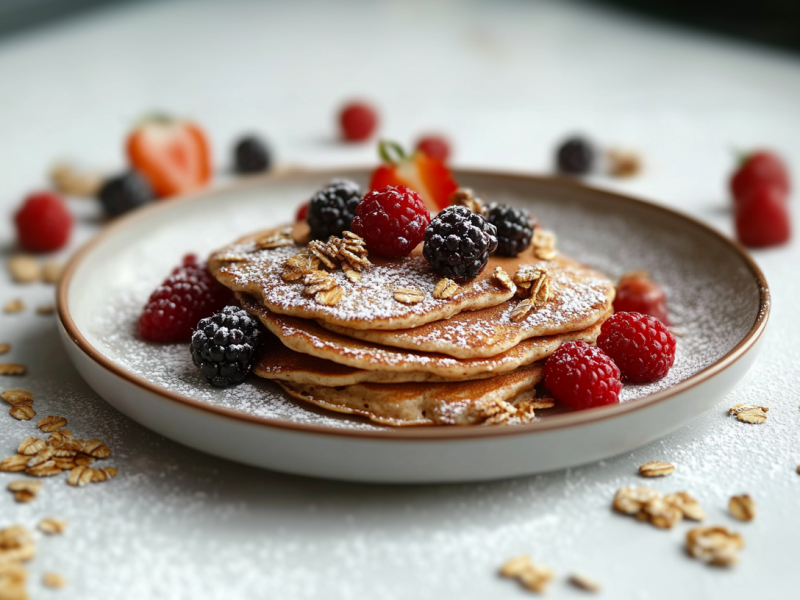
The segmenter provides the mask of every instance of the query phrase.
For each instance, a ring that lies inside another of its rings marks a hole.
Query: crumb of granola
[[[748,522],[754,519],[756,515],[756,506],[754,500],[747,494],[737,495],[730,498],[728,507],[731,514],[733,516],[738,520]]]
[[[20,312],[24,310],[25,306],[24,302],[20,298],[16,298],[6,302],[4,306],[4,313],[10,314]]]

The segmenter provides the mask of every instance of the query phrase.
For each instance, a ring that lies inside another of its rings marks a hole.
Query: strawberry
[[[754,188],[769,184],[777,186],[786,196],[790,191],[790,179],[787,167],[780,157],[774,153],[766,150],[760,150],[744,156],[738,168],[731,177],[730,186],[733,197],[738,202]]]
[[[127,153],[132,167],[138,171],[148,180],[156,194],[162,198],[186,193],[204,187],[212,177],[210,147],[208,140],[202,129],[194,123],[157,115],[145,119],[130,133],[127,142]]]
[[[379,145],[379,153],[383,162],[373,173],[370,185],[370,190],[379,190],[389,186],[406,186],[419,193],[429,210],[436,212],[448,207],[451,195],[459,188],[450,171],[441,160],[427,155],[420,151],[408,156],[400,145],[394,142],[382,141]]]
[[[766,184],[749,190],[737,203],[735,221],[737,236],[741,243],[750,247],[763,247],[779,245],[788,241],[791,236],[791,227],[788,206],[784,190],[781,186],[773,184]]]

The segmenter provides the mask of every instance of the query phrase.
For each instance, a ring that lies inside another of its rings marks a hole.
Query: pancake
[[[360,370],[396,373],[425,373],[449,380],[472,379],[489,375],[508,372],[549,356],[565,341],[581,340],[593,343],[599,334],[600,322],[584,330],[557,335],[528,339],[498,356],[462,360],[441,354],[403,350],[346,337],[326,329],[313,321],[273,313],[243,294],[237,294],[243,308],[260,319],[267,329],[279,338],[283,345],[294,351]],[[263,360],[261,372],[275,374]]]
[[[476,278],[462,284],[458,292],[447,298],[434,298],[433,292],[441,277],[435,274],[422,256],[422,244],[407,257],[388,259],[370,255],[371,265],[360,272],[360,280],[354,282],[338,267],[328,272],[342,292],[334,305],[321,304],[321,300],[304,292],[304,284],[300,281],[286,281],[282,278],[286,259],[307,250],[309,226],[301,222],[293,226],[285,239],[286,244],[263,250],[265,239],[277,239],[286,228],[274,228],[249,235],[212,254],[209,260],[209,269],[218,281],[234,291],[249,294],[274,313],[308,319],[315,319],[331,324],[352,329],[393,330],[415,327],[450,317],[463,311],[476,310],[504,303],[514,295],[516,288],[511,282],[510,289],[492,276],[497,265],[513,276],[521,264],[535,264],[537,260],[530,249],[515,258],[491,257],[485,270]],[[397,299],[397,290],[412,290],[421,294],[421,302],[406,303]]]
[[[530,365],[500,376],[482,380],[453,383],[418,383],[384,384],[366,383],[341,387],[332,387],[276,381],[288,394],[298,399],[332,411],[364,416],[375,422],[391,426],[434,425],[512,424],[528,422],[534,417],[533,408],[553,406],[551,402],[536,403],[532,388],[543,378],[543,368],[538,365]]]
[[[491,356],[505,352],[525,339],[582,330],[599,321],[610,310],[615,294],[613,283],[596,271],[560,255],[551,261],[540,261],[536,263],[547,267],[551,282],[553,298],[529,313],[523,320],[516,322],[511,319],[511,313],[521,300],[516,298],[503,304],[471,312],[463,312],[450,318],[409,329],[384,331],[347,328],[320,321],[325,328],[345,336],[383,345],[417,351],[442,353],[461,359]]]

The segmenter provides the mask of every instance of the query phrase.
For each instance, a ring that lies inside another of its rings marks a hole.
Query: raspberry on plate
[[[423,153],[432,158],[434,158],[446,163],[450,155],[450,146],[446,138],[440,135],[426,135],[419,139],[416,146],[416,150]]]
[[[309,202],[303,202],[298,208],[296,212],[295,219],[296,222],[302,222],[306,220],[308,215],[309,207]]]
[[[474,213],[464,206],[455,205],[442,210],[431,222],[425,231],[423,255],[435,272],[442,276],[463,281],[476,277],[486,266],[489,256],[498,248],[497,229],[481,215]]]
[[[735,222],[738,241],[749,247],[766,247],[779,245],[788,241],[791,236],[791,227],[789,210],[785,195],[781,188],[775,185],[769,184],[751,189],[743,195],[736,205],[735,212]]]
[[[399,257],[408,255],[423,239],[426,228],[430,222],[430,214],[419,194],[405,186],[387,186],[379,190],[369,192],[357,207],[351,230],[365,240],[367,248],[370,252],[387,257]]]
[[[18,242],[23,249],[32,252],[49,252],[61,249],[67,243],[73,227],[73,218],[64,200],[58,195],[48,192],[42,192],[29,195],[15,216]]]
[[[730,183],[731,192],[737,203],[755,188],[761,187],[765,185],[776,185],[786,196],[790,191],[790,180],[787,168],[781,158],[774,153],[766,150],[760,150],[746,156],[731,178]]]
[[[361,190],[357,183],[344,179],[333,179],[329,185],[315,193],[310,199],[306,219],[309,226],[312,239],[326,240],[331,236],[339,236],[345,231],[350,229],[357,207],[362,200]]]
[[[650,315],[658,319],[666,325],[670,324],[668,317],[665,293],[658,284],[651,279],[646,271],[632,271],[623,275],[617,285],[617,292],[613,305],[615,312],[636,312]]]
[[[194,364],[198,366],[208,382],[217,387],[225,387],[242,382],[251,370],[264,337],[259,328],[257,319],[238,306],[226,306],[220,312],[199,321],[191,339],[191,353]]]
[[[195,255],[189,254],[184,257],[182,266],[175,268],[170,276],[153,292],[144,308],[138,324],[141,337],[145,340],[159,342],[179,342],[188,340],[192,333],[193,328],[201,318],[206,317],[235,300],[232,292],[217,282],[208,271],[205,264],[198,263]]]
[[[603,351],[582,341],[564,342],[548,359],[544,366],[545,384],[557,400],[574,410],[581,410],[609,404],[617,403],[622,384],[620,378],[620,370]]]
[[[647,383],[661,379],[667,375],[675,360],[676,338],[662,322],[648,315],[632,312],[618,312],[603,323],[597,344],[616,364],[624,377],[634,383]]]
[[[378,116],[376,111],[369,105],[363,102],[351,102],[343,107],[339,116],[339,120],[343,139],[347,141],[363,141],[369,138],[374,132],[378,123]]]

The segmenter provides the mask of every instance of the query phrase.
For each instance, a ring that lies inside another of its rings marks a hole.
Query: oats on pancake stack
[[[326,242],[309,240],[308,226],[304,223],[250,235],[213,254],[208,262],[212,273],[222,284],[235,291],[243,307],[258,318],[279,341],[267,345],[253,371],[259,376],[276,381],[289,395],[333,411],[356,414],[386,425],[453,425],[525,423],[533,419],[534,409],[552,407],[552,401],[536,399],[533,388],[542,378],[541,362],[566,340],[594,342],[604,319],[610,314],[615,286],[599,273],[557,254],[552,236],[537,234],[531,247],[514,258],[491,257],[485,271],[468,282],[457,282],[437,276],[422,256],[421,245],[407,257],[387,259],[369,254],[362,239],[348,231]]]

